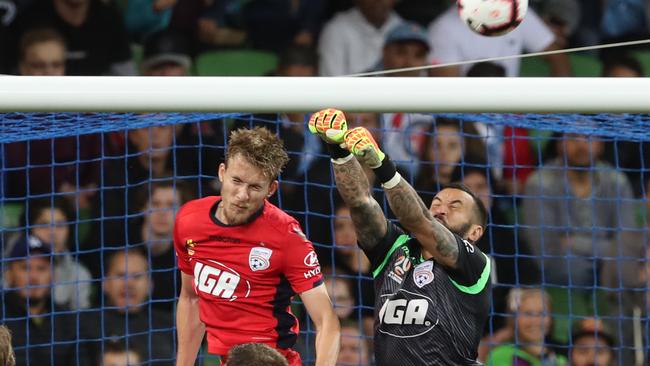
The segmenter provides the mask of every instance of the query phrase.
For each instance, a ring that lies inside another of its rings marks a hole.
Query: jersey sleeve
[[[491,271],[491,261],[479,248],[468,241],[461,238],[455,234],[456,241],[458,246],[458,258],[456,268],[447,268],[445,269],[454,285],[462,292],[470,294],[479,294],[488,284]]]
[[[284,256],[284,275],[288,280],[294,292],[299,294],[315,287],[323,283],[320,264],[311,242],[307,238],[297,223],[294,223],[289,226],[289,232],[287,235],[287,250]]]
[[[181,208],[178,213],[175,220],[173,234],[173,239],[177,260],[178,268],[185,273],[189,275],[193,275],[190,263],[190,258],[188,250],[192,244],[191,242],[187,243],[183,240],[180,234],[182,229],[184,216],[183,213],[183,209]]]
[[[383,269],[390,257],[396,249],[405,244],[410,238],[403,230],[396,225],[389,222],[387,232],[377,245],[376,245],[371,248],[362,248],[371,263],[371,270],[374,277],[376,277]]]

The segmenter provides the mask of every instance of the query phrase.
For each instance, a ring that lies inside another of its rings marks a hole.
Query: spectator
[[[180,279],[176,271],[176,259],[173,244],[173,230],[175,215],[180,206],[191,199],[193,195],[183,181],[167,181],[154,182],[142,187],[137,197],[142,214],[137,218],[134,227],[129,233],[135,237],[130,242],[134,244],[144,243],[148,251],[149,266],[151,270],[151,280],[159,286],[154,286],[151,297],[154,302],[152,306],[160,310],[172,311],[177,293],[180,288]]]
[[[227,363],[224,363],[225,366],[288,366],[287,360],[278,351],[273,348],[261,343],[247,343],[232,347],[227,356]]]
[[[4,276],[8,287],[3,292],[3,305],[0,309],[0,320],[11,330],[16,356],[16,364],[19,366],[31,364],[36,365],[47,365],[60,364],[88,364],[90,355],[85,344],[76,342],[85,334],[84,324],[78,322],[75,315],[65,312],[51,301],[51,246],[34,236],[20,236],[6,257],[7,263]]]
[[[0,366],[15,366],[16,363],[15,356],[12,345],[12,339],[10,330],[4,325],[0,325]]]
[[[125,2],[122,9],[125,27],[131,39],[139,43],[148,36],[154,33],[168,28],[172,15],[172,11],[178,0],[130,0]]]
[[[104,305],[96,311],[81,314],[86,317],[83,321],[90,325],[95,332],[91,339],[118,338],[137,348],[142,354],[143,361],[148,363],[154,361],[156,365],[173,365],[174,353],[174,323],[170,313],[152,309],[149,305],[149,296],[155,284],[149,278],[149,268],[146,255],[140,249],[118,249],[108,255],[104,267],[106,271],[103,280],[103,290],[105,297]],[[157,284],[164,287],[169,284]]]
[[[456,5],[453,4],[440,16],[429,25],[429,36],[432,49],[430,56],[431,62],[442,63],[449,63],[475,60],[494,57],[517,55],[523,52],[537,52],[554,50],[558,49],[555,34],[546,26],[533,9],[529,9],[524,20],[516,29],[505,35],[497,37],[486,37],[473,32],[458,16]],[[571,72],[568,57],[564,54],[548,55],[544,59],[548,62],[552,76],[569,76]],[[465,65],[434,69],[431,74],[435,76],[460,76],[466,74],[471,65]],[[512,58],[499,63],[505,67],[507,77],[519,76],[520,58]]]
[[[61,76],[65,75],[65,66],[67,49],[64,38],[56,30],[49,28],[36,28],[25,32],[20,41],[18,60],[18,66],[20,75],[33,76]]]
[[[336,315],[341,319],[355,318],[354,296],[353,295],[352,284],[349,278],[351,276],[343,270],[335,268],[324,282],[329,296],[332,301]]]
[[[619,55],[615,56],[611,56],[605,59],[602,75],[604,77],[644,77],[644,71],[640,62],[636,59],[628,55]]]
[[[19,16],[12,25],[11,33],[14,38],[13,45],[8,52],[13,55],[14,62],[18,41],[27,30],[35,27],[48,26],[57,30],[66,38],[68,50],[66,66],[67,74],[72,75],[136,75],[135,65],[132,60],[127,35],[117,10],[111,5],[99,0],[79,0],[75,1],[59,0],[35,1],[32,6]]]
[[[126,342],[119,340],[109,341],[104,344],[102,355],[97,365],[106,366],[123,366],[138,365],[142,362],[142,358],[136,349],[127,345]]]
[[[510,313],[514,316],[514,321],[509,327],[494,335],[492,342],[512,341],[512,344],[501,345],[493,349],[489,354],[486,361],[486,365],[502,366],[537,365],[560,366],[567,365],[567,361],[563,356],[555,354],[546,341],[552,326],[551,309],[551,300],[547,293],[540,289],[529,289],[513,288],[508,295],[508,305]]]
[[[189,76],[191,72],[192,62],[191,51],[189,41],[183,34],[168,30],[154,33],[145,38],[144,45],[143,59],[141,66],[141,73],[145,76]]]
[[[341,337],[339,355],[337,361],[336,366],[369,366],[370,354],[368,344],[364,338],[364,336],[358,323],[352,320],[345,320],[341,322]]]
[[[486,326],[487,330],[500,328],[504,326],[504,315],[507,309],[506,299],[509,289],[515,286],[538,284],[540,279],[539,271],[535,262],[530,259],[532,255],[528,246],[522,236],[516,234],[506,212],[502,201],[496,197],[502,196],[501,185],[490,172],[490,168],[483,159],[468,155],[464,165],[456,167],[452,175],[452,181],[464,184],[482,200],[489,214],[488,226],[485,233],[477,244],[480,250],[489,254],[495,264],[491,278],[493,282],[492,309],[492,317]]]
[[[598,322],[586,322],[583,320],[574,333],[572,337],[570,353],[571,366],[613,366],[615,361],[613,350],[615,346],[614,340],[611,334]]]
[[[220,47],[229,46],[240,46],[245,43],[250,47],[267,50],[279,53],[287,47],[293,44],[313,46],[319,34],[326,0],[261,0],[246,2],[242,2],[238,0],[213,1],[198,23],[200,39],[207,45]]]
[[[90,307],[90,299],[92,291],[92,278],[87,268],[79,262],[77,251],[72,247],[76,244],[70,228],[74,234],[74,224],[75,216],[67,201],[60,197],[56,197],[52,199],[47,198],[29,201],[24,217],[28,220],[20,225],[29,229],[31,235],[46,243],[52,243],[54,255],[53,262],[54,287],[52,291],[55,304],[61,308],[74,310],[83,309]]]
[[[336,14],[324,27],[319,41],[318,50],[320,61],[320,76],[339,76],[362,72],[369,69],[381,59],[381,52],[387,33],[403,21],[393,10],[396,0],[355,0],[355,7],[346,11]]]
[[[425,30],[417,24],[410,22],[405,22],[390,30],[385,39],[381,59],[378,65],[375,66],[375,70],[390,70],[425,66],[427,63],[427,55],[430,50],[428,38]],[[412,70],[386,74],[389,76],[426,76],[426,72],[422,70]]]
[[[543,4],[539,8],[539,12],[546,25],[552,30],[555,35],[558,48],[568,48],[570,39],[576,33],[581,17],[581,10],[578,0],[542,0]]]
[[[533,172],[536,158],[531,142],[530,131],[524,128],[479,122],[475,122],[473,126],[485,143],[486,150],[482,152],[475,151],[477,156],[486,154],[488,163],[492,166],[492,174],[498,179],[502,181],[508,193],[515,195],[522,191],[528,176]],[[467,77],[505,77],[505,68],[498,64],[490,62],[482,62],[473,65],[467,72]]]
[[[545,165],[528,178],[525,188],[525,194],[522,200],[523,210],[522,222],[525,226],[523,233],[533,252],[538,257],[544,283],[577,286],[595,286],[600,266],[599,257],[617,254],[616,233],[621,230],[631,230],[636,227],[632,200],[633,196],[629,181],[623,174],[601,159],[603,141],[597,137],[566,132],[556,145],[558,157]]]

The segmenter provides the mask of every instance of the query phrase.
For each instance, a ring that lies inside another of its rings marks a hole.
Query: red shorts
[[[275,349],[286,358],[288,362],[289,366],[302,366],[302,362],[301,359],[300,354],[292,349]],[[227,366],[227,356],[222,355],[221,358],[221,365],[223,366]]]

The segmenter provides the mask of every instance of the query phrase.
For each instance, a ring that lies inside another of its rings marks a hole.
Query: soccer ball
[[[526,14],[528,7],[528,0],[457,0],[457,2],[460,18],[474,31],[485,36],[497,36],[506,34],[516,28],[523,20]]]

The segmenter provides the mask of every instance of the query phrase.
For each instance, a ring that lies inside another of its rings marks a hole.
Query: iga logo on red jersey
[[[267,269],[270,267],[270,258],[272,254],[272,250],[267,248],[261,247],[255,247],[250,250],[249,256],[249,266],[252,271],[259,271]]]
[[[232,301],[242,297],[250,296],[251,286],[248,280],[242,281],[241,277],[238,272],[226,266],[219,262],[212,260],[208,260],[209,265],[196,261],[194,263],[194,281],[195,291],[207,294]]]

